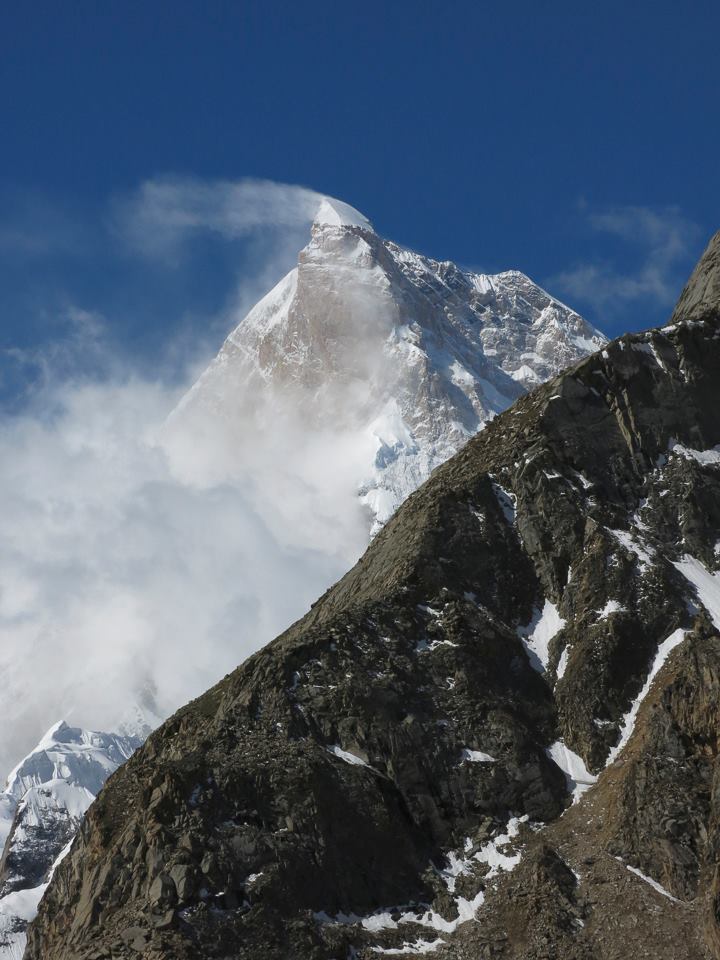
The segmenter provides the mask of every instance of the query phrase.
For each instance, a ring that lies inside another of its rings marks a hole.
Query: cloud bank
[[[358,462],[366,458],[365,441],[350,428],[309,427],[288,408],[266,411],[260,421],[270,427],[225,435],[223,424],[194,422],[195,434],[168,434],[166,419],[192,381],[198,359],[184,342],[178,363],[153,376],[145,375],[117,343],[102,315],[72,307],[65,321],[66,337],[37,349],[9,352],[4,362],[33,368],[32,384],[19,407],[0,416],[0,501],[3,505],[0,559],[0,666],[4,723],[0,725],[0,773],[10,769],[53,721],[63,717],[82,725],[110,730],[133,716],[135,703],[161,718],[204,690],[299,617],[324,590],[352,565],[367,543],[368,525],[357,498]],[[140,256],[176,255],[190,231],[217,231],[231,238],[272,224],[293,225],[302,247],[319,198],[309,190],[257,183],[202,185],[193,182],[153,181],[112,211],[116,230],[121,210],[125,241],[136,243]],[[238,282],[221,321],[226,329],[238,323],[256,284]],[[265,268],[277,269],[274,247]]]
[[[176,471],[172,461],[183,463],[176,446],[170,458],[161,440],[164,420],[178,393],[154,382],[127,380],[72,382],[44,389],[32,408],[0,422],[0,498],[3,504],[3,545],[0,555],[0,655],[5,723],[0,730],[0,760],[7,769],[55,718],[62,716],[96,728],[115,728],[138,697],[161,717],[201,692],[305,612],[311,602],[352,564],[366,543],[367,526],[356,501],[350,475],[355,446],[348,435],[306,437],[295,423],[277,423],[268,443],[236,451],[244,466],[218,482],[206,461],[207,481]],[[190,459],[210,455],[211,447],[194,445],[184,453]]]

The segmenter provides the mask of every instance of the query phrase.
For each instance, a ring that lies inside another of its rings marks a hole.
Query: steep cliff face
[[[666,328],[620,339],[519,401],[438,470],[384,527],[360,562],[293,627],[165,724],[106,784],[44,898],[29,937],[27,960],[98,960],[111,957],[323,960],[432,953],[439,958],[687,958],[720,957],[719,809],[720,645],[720,315],[713,293],[718,281],[719,235],[714,238]]]

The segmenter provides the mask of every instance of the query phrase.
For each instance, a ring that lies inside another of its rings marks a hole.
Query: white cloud
[[[0,727],[0,775],[30,749],[48,726],[61,717],[94,728],[113,728],[132,703],[145,693],[163,716],[197,695],[298,618],[325,589],[351,566],[368,541],[368,524],[357,497],[357,479],[368,458],[368,438],[352,427],[312,426],[290,404],[264,408],[255,421],[226,426],[214,420],[193,423],[194,432],[171,434],[164,425],[166,418],[207,358],[207,336],[165,342],[165,359],[152,375],[118,343],[117,333],[98,314],[68,306],[63,320],[64,338],[27,350],[10,352],[12,361],[33,370],[32,386],[19,412],[0,414],[0,668],[4,722]],[[260,246],[249,281],[242,276],[218,324],[228,330],[278,275],[305,242],[320,196],[303,188],[249,181],[212,184],[164,179],[153,181],[114,207],[115,226],[142,257],[179,257],[194,235],[209,231],[229,240],[277,226],[275,241]]]
[[[622,258],[623,268],[606,259],[580,263],[548,280],[550,287],[578,301],[592,304],[599,313],[611,317],[634,303],[657,307],[670,307],[676,301],[689,260],[693,259],[700,229],[675,207],[656,209],[639,206],[623,206],[586,214],[591,230],[617,238],[623,244],[617,258]]]
[[[160,177],[143,183],[134,194],[119,199],[115,205],[113,222],[115,229],[129,248],[146,256],[173,261],[177,259],[183,245],[201,233],[215,233],[229,240],[241,238],[261,228],[281,228],[286,238],[289,230],[306,230],[318,209],[323,195],[304,187],[254,179],[205,181],[192,178]]]
[[[200,333],[196,322],[188,332],[193,341],[178,335],[165,346],[165,357],[183,366],[192,365],[198,374],[214,353],[223,337],[296,263],[298,251],[307,243],[311,224],[325,195],[305,187],[249,178],[237,180],[203,180],[189,177],[161,176],[143,182],[137,189],[113,199],[105,225],[123,252],[152,265],[182,269],[187,274],[203,272],[202,258],[197,255],[196,243],[207,239],[219,241],[238,257],[230,271],[234,277],[225,307],[206,320]]]
[[[7,721],[0,727],[0,765],[7,770],[55,719],[62,716],[98,728],[114,727],[142,689],[153,690],[158,712],[164,715],[204,690],[303,613],[312,601],[350,566],[366,544],[367,530],[350,478],[357,444],[349,434],[309,436],[295,423],[277,421],[266,445],[251,433],[236,454],[242,469],[220,481],[183,478],[172,466],[159,439],[164,418],[177,399],[177,393],[157,383],[127,378],[102,382],[66,382],[45,388],[32,409],[0,421],[0,500],[3,504],[0,561],[0,673],[3,677],[3,713]],[[192,450],[194,457],[211,455],[209,446]]]

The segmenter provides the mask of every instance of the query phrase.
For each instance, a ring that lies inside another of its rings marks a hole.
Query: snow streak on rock
[[[583,793],[596,783],[597,777],[590,773],[583,759],[560,740],[554,743],[547,749],[546,753],[565,774],[568,790],[572,794],[573,804],[578,802]]]
[[[632,735],[639,710],[650,689],[655,678],[667,659],[672,650],[684,640],[687,631],[679,628],[660,644],[652,663],[646,680],[640,692],[628,711],[623,718],[620,737],[617,744],[611,749],[608,757],[607,764],[612,763],[626,745]]]
[[[621,858],[616,857],[617,860],[625,866],[627,870],[642,880],[663,896],[674,903],[680,903],[680,901],[669,893],[662,885],[645,874],[637,868],[623,862]]]
[[[711,573],[698,559],[686,554],[681,560],[673,564],[694,587],[698,597],[710,616],[716,628],[720,630],[720,573]]]

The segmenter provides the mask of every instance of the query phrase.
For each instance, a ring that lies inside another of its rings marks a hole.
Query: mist
[[[123,382],[63,384],[43,403],[56,411],[49,422],[33,410],[0,423],[0,495],[3,505],[3,548],[0,552],[0,618],[4,724],[0,730],[0,760],[8,770],[58,717],[96,729],[115,729],[141,700],[148,713],[162,718],[212,684],[305,612],[313,600],[351,565],[367,543],[367,525],[353,485],[353,463],[359,448],[350,434],[323,433],[307,438],[294,423],[277,421],[266,445],[237,451],[245,466],[219,482],[173,468],[184,463],[176,444],[171,458],[162,445],[162,427],[179,394],[161,385],[131,379]],[[188,436],[187,457],[210,456],[211,446],[197,447]],[[206,459],[208,478],[216,473]]]
[[[357,497],[357,482],[372,440],[358,425],[341,421],[310,424],[294,402],[270,404],[259,395],[249,418],[228,424],[207,412],[195,412],[184,430],[173,430],[171,414],[207,358],[207,331],[198,334],[196,350],[184,332],[181,347],[168,341],[166,356],[183,359],[148,375],[148,365],[120,350],[99,321],[81,309],[66,343],[35,352],[31,363],[43,369],[20,406],[0,416],[0,501],[3,505],[0,559],[0,666],[3,682],[0,770],[9,770],[57,719],[96,729],[118,729],[140,710],[154,724],[222,677],[303,614],[312,602],[350,567],[367,545],[370,525]],[[319,196],[301,188],[256,183],[232,186],[170,181],[146,185],[112,210],[108,229],[139,257],[188,257],[189,234],[200,230],[219,231],[230,240],[246,231],[287,227],[253,275],[237,281],[217,326],[230,330],[241,318],[257,288],[287,260],[287,243],[303,245]],[[159,221],[165,224],[149,245],[142,240]],[[340,410],[347,399],[335,394],[329,401]]]

